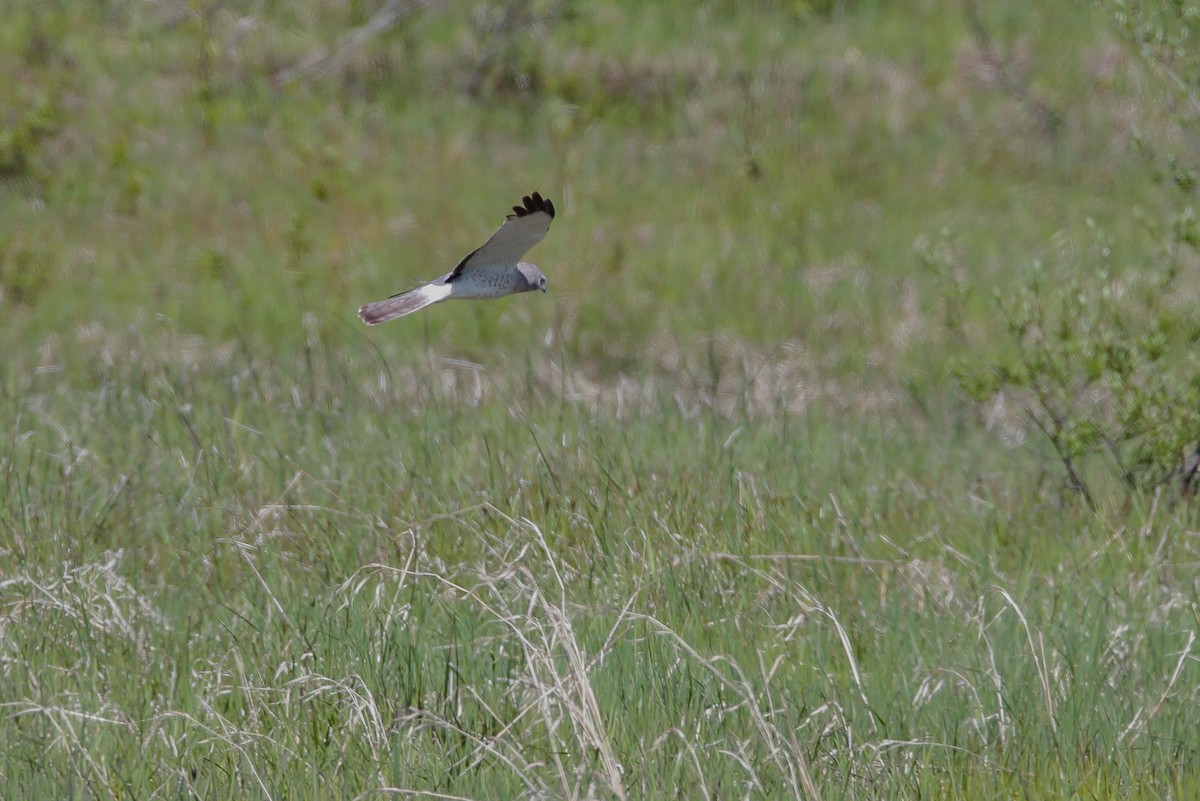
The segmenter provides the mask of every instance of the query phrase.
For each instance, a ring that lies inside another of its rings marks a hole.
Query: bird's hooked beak
[[[545,278],[542,278],[540,282],[540,289],[544,294],[547,290],[547,282]]]

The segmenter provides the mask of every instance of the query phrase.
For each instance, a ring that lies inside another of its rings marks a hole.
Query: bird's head
[[[518,265],[518,270],[526,282],[525,291],[531,291],[539,289],[544,293],[547,289],[547,280],[544,274],[533,264],[526,262],[520,262]]]

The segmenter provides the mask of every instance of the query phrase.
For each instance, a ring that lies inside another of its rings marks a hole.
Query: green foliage
[[[1194,797],[1199,782],[1193,522],[1174,506],[1135,503],[1096,515],[1029,491],[1026,458],[973,425],[944,368],[960,348],[936,317],[937,282],[911,255],[920,231],[952,231],[924,250],[960,288],[950,322],[990,344],[1012,330],[973,286],[997,290],[1027,335],[988,357],[1016,372],[1023,352],[1042,353],[1065,382],[1090,357],[1093,389],[1115,375],[1137,384],[1150,420],[1166,405],[1142,359],[1182,387],[1195,279],[1189,165],[1169,103],[1140,91],[1145,75],[1099,10],[1073,3],[980,4],[982,27],[939,3],[831,2],[246,2],[80,3],[9,0],[0,34],[5,124],[19,124],[48,97],[52,126],[26,148],[25,177],[0,182],[0,784],[10,798],[693,798],[952,799]],[[360,325],[355,307],[444,271],[488,234],[516,196],[537,187],[562,211],[533,258],[550,275],[550,292],[489,303],[445,304],[377,329]],[[1092,217],[1103,248],[1073,262],[1077,221]],[[1153,297],[1166,283],[1129,265],[1177,265],[1169,308]],[[1061,331],[1061,320],[1107,332],[1090,352]],[[1030,122],[1031,98],[1063,115],[1053,136]],[[1025,310],[1072,281],[1088,299]],[[1014,266],[1042,258],[1036,292]],[[1170,243],[1169,258],[1146,260],[1147,241]],[[1083,448],[1094,432],[1063,433],[1064,447]],[[1105,268],[1103,285],[1087,280],[1078,263]]]
[[[1200,364],[1194,355],[1200,338],[1200,318],[1180,293],[1179,274],[1195,263],[1200,237],[1195,211],[1188,199],[1196,189],[1196,167],[1173,154],[1160,161],[1155,148],[1139,137],[1134,148],[1146,157],[1145,170],[1175,189],[1176,210],[1167,213],[1167,225],[1148,223],[1163,243],[1151,246],[1131,268],[1115,268],[1112,236],[1090,218],[1086,222],[1093,241],[1081,265],[1036,263],[1023,285],[995,296],[1007,337],[1007,347],[975,347],[976,357],[958,360],[954,372],[960,384],[981,404],[1006,395],[1021,405],[1026,420],[1046,439],[1068,482],[1094,508],[1093,463],[1102,461],[1129,494],[1150,493],[1175,478],[1174,492],[1189,494],[1194,464],[1200,456]],[[1200,78],[1200,59],[1194,46],[1200,27],[1200,6],[1179,2],[1117,3],[1109,4],[1118,29],[1161,71],[1168,87],[1195,105]],[[962,309],[969,287],[956,274],[946,248],[925,246],[921,255],[950,285],[948,321],[955,333],[966,334]],[[1193,138],[1200,129],[1200,104],[1172,120]]]
[[[44,95],[29,102],[24,109],[10,109],[0,116],[0,181],[34,177],[38,154],[40,146],[55,129],[55,112],[52,102]]]
[[[14,236],[9,239],[0,239],[0,304],[29,305],[36,303],[39,295],[51,282],[53,275],[53,269],[44,250],[38,246],[28,244]]]
[[[55,10],[30,10],[23,7],[12,10],[0,35],[0,72],[6,79],[0,82],[0,185],[9,181],[40,180],[39,164],[42,146],[59,128],[60,98],[72,81],[73,64],[63,55],[60,42],[65,24],[65,16]]]
[[[0,621],[4,626],[0,772],[10,795],[63,796],[85,783],[93,794],[236,796],[351,797],[399,788],[463,797],[599,795],[656,798],[744,783],[784,797],[874,798],[1011,798],[1015,780],[1045,796],[1065,781],[1116,797],[1196,782],[1195,747],[1194,609],[1183,603],[1195,551],[1157,553],[1155,541],[1111,536],[1106,523],[1006,496],[1002,485],[979,486],[977,450],[930,449],[912,422],[865,414],[849,439],[834,414],[680,415],[710,390],[666,384],[616,412],[572,397],[580,375],[555,376],[556,351],[537,353],[527,377],[517,359],[493,360],[488,376],[440,362],[388,365],[315,341],[290,362],[253,347],[201,353],[165,325],[143,336],[87,331],[45,371],[17,369],[0,392],[0,412],[18,431],[2,452]],[[963,795],[938,793],[947,773],[960,776]]]
[[[1117,30],[1140,49],[1141,54],[1168,77],[1175,90],[1179,90],[1195,99],[1195,94],[1200,88],[1200,5],[1190,0],[1104,0],[1100,3],[1111,15]]]
[[[958,360],[954,373],[960,383],[980,403],[991,403],[1001,394],[1020,405],[1028,422],[1044,436],[1064,471],[1069,485],[1094,505],[1097,493],[1089,486],[1092,464],[1098,460],[1132,493],[1148,492],[1177,476],[1200,444],[1200,366],[1194,356],[1200,332],[1195,315],[1170,307],[1173,269],[1112,276],[1098,253],[1097,261],[1069,280],[1048,279],[1045,265],[1036,265],[1027,284],[996,300],[1010,345],[1004,350],[989,348],[987,357]]]

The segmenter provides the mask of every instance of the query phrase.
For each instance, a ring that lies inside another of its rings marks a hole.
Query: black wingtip
[[[513,206],[513,214],[508,216],[517,218],[540,212],[548,214],[552,220],[556,214],[553,204],[549,199],[544,199],[536,190],[532,194],[522,197],[523,206]]]

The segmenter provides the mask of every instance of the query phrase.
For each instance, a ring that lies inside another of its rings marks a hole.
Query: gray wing
[[[452,283],[465,272],[475,269],[499,266],[509,266],[517,264],[525,253],[544,238],[555,215],[555,210],[551,200],[542,198],[537,191],[522,198],[523,206],[515,206],[504,222],[483,245],[462,259],[450,274],[445,277],[444,283]]]

